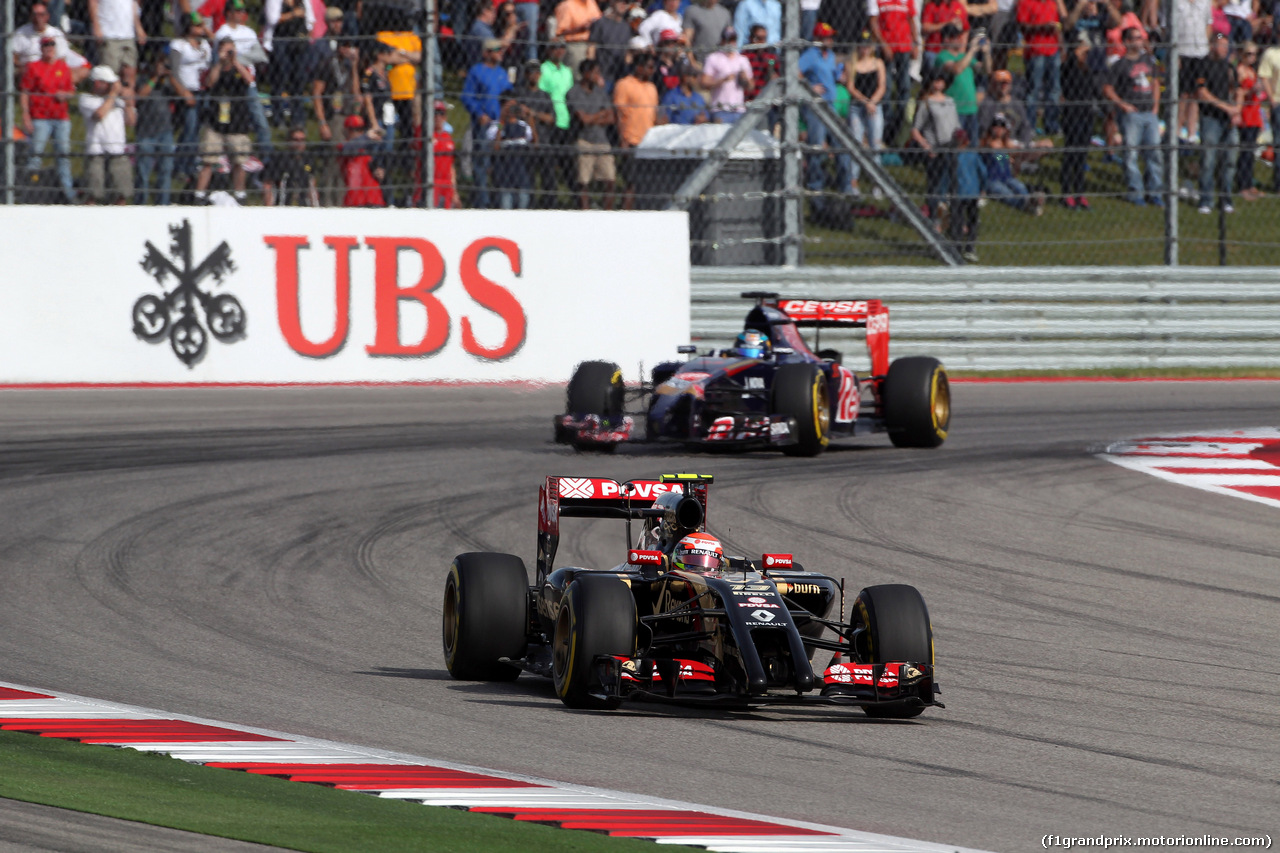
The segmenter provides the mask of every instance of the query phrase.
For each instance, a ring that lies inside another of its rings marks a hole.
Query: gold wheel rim
[[[820,442],[824,444],[828,442],[828,435],[830,416],[827,385],[823,374],[819,373],[815,380],[814,404],[815,408],[815,423],[817,430],[817,436]]]
[[[935,370],[934,377],[932,399],[932,410],[933,422],[936,430],[945,435],[949,427],[950,409],[950,402],[949,381],[945,373],[940,368]]]
[[[556,623],[552,644],[554,680],[558,689],[567,681],[570,661],[570,632],[569,628],[570,616],[567,602],[562,608]]]

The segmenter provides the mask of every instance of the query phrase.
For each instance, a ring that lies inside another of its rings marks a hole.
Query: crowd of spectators
[[[483,208],[634,207],[645,191],[636,150],[657,125],[729,125],[780,71],[781,2],[762,0],[444,0],[436,46],[435,92],[423,92],[423,21],[407,5],[379,0],[192,0],[35,0],[10,42],[18,73],[24,197],[50,202],[387,206],[422,204],[424,137],[430,110],[437,205]],[[1280,53],[1270,12],[1260,0],[1173,0],[1179,55],[1177,92],[1171,92],[1165,14],[1157,0],[947,0],[800,0],[805,48],[796,72],[884,166],[919,169],[928,216],[965,246],[976,240],[977,214],[970,201],[990,198],[1037,216],[1044,208],[1049,153],[1058,167],[1056,200],[1070,210],[1090,211],[1085,174],[1104,157],[1122,167],[1124,200],[1139,206],[1166,204],[1164,149],[1173,133],[1184,149],[1190,200],[1200,212],[1233,211],[1235,200],[1259,197],[1254,174],[1267,134],[1280,132]],[[860,195],[864,169],[836,141],[815,108],[801,110],[810,216],[835,222]],[[1177,127],[1166,129],[1161,103],[1177,97]],[[776,133],[782,110],[771,110],[763,129]]]

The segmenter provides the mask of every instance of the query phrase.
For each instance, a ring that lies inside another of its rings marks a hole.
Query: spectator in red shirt
[[[1030,123],[1035,129],[1039,108],[1044,108],[1044,131],[1051,136],[1060,132],[1061,71],[1060,50],[1062,38],[1062,20],[1068,16],[1062,0],[1019,0],[1017,7],[1017,19],[1024,37],[1024,56],[1026,64],[1028,85],[1026,99]]]
[[[752,26],[749,36],[749,46],[742,51],[747,58],[752,68],[752,88],[747,94],[748,99],[752,99],[759,95],[765,86],[779,74],[779,60],[777,50],[767,45],[768,33],[767,28],[761,23]]]
[[[1240,153],[1237,162],[1237,189],[1243,199],[1252,201],[1261,197],[1255,181],[1254,166],[1258,138],[1263,127],[1262,106],[1266,99],[1266,91],[1257,73],[1259,47],[1252,41],[1245,41],[1241,46],[1237,71],[1242,99],[1240,118]],[[1274,105],[1271,109],[1280,109]]]
[[[373,153],[381,151],[383,138],[382,129],[375,127],[364,133],[364,119],[358,115],[351,115],[344,120],[344,131],[347,138],[340,148],[340,167],[346,188],[343,207],[386,207],[385,199],[380,181],[385,178],[385,170],[375,158]]]
[[[960,0],[927,0],[921,12],[921,20],[920,25],[924,40],[923,51],[926,71],[932,67],[937,56],[943,50],[943,39],[942,30],[949,24],[953,24],[964,33],[969,33],[970,25],[966,4]]]
[[[40,171],[44,149],[52,137],[54,144],[58,177],[65,200],[70,204],[74,199],[70,160],[70,123],[68,103],[73,96],[74,88],[71,71],[65,61],[57,57],[57,39],[45,36],[40,43],[40,58],[26,65],[20,84],[20,101],[23,131],[31,138],[28,171],[32,176]]]
[[[921,57],[922,43],[919,21],[914,0],[866,0],[873,34],[881,45],[886,66],[885,127],[883,142],[888,151],[881,159],[888,165],[902,165],[898,154],[892,150],[897,144],[911,88],[910,67],[912,59]]]

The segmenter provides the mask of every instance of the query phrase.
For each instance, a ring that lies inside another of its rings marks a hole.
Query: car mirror
[[[681,354],[693,354],[697,352],[696,346],[691,344],[687,345],[682,345],[677,347],[677,352]]]

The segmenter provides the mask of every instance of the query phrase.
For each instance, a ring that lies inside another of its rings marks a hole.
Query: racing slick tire
[[[886,425],[891,441],[895,446],[930,448],[940,446],[947,437],[951,410],[949,384],[945,368],[936,358],[924,356],[898,358],[891,365],[882,387],[882,398]]]
[[[621,698],[599,696],[603,689],[596,677],[595,659],[601,655],[632,657],[635,649],[637,617],[635,603],[630,588],[615,575],[583,573],[565,589],[555,626],[552,644],[553,680],[557,694],[569,708],[606,710],[616,708]]]
[[[625,389],[621,370],[616,364],[599,361],[589,361],[579,364],[569,382],[567,392],[567,413],[577,416],[592,414],[616,423],[622,420],[625,404]],[[571,442],[577,450],[596,450],[611,452],[616,448],[616,444],[583,444]],[[562,442],[562,435],[556,434],[557,441]]]
[[[519,666],[502,660],[516,661],[524,656],[527,648],[528,604],[529,587],[527,573],[522,560],[514,555],[484,552],[458,554],[451,567],[446,581],[442,620],[444,655],[450,676],[460,680],[512,681],[522,672]]]
[[[854,603],[855,620],[860,620],[865,629],[866,646],[862,653],[866,663],[880,663],[894,661],[907,661],[934,664],[933,639],[928,611],[922,596],[914,586],[899,584],[887,584],[863,588]],[[869,717],[903,719],[918,716],[925,708],[896,705],[881,707],[870,705],[863,708]]]
[[[827,379],[820,367],[813,363],[783,364],[776,370],[772,393],[774,413],[795,417],[796,424],[796,443],[782,447],[786,455],[811,457],[821,453],[830,442],[830,406]]]

